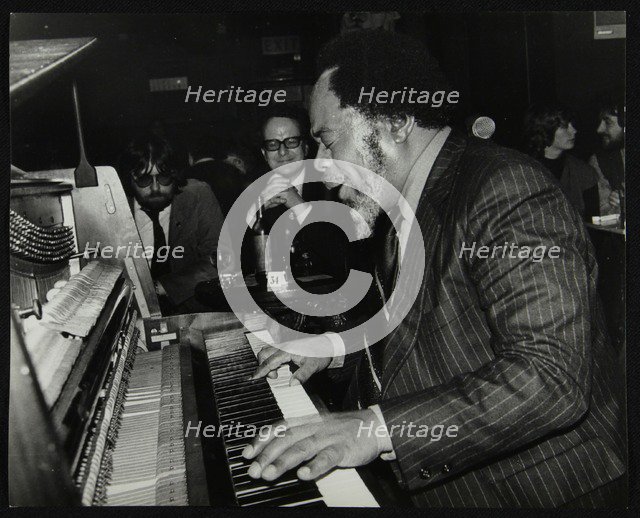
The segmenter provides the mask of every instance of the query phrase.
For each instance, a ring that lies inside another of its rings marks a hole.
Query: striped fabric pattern
[[[397,427],[392,439],[397,459],[391,463],[400,483],[419,507],[557,507],[620,477],[625,471],[626,446],[622,423],[624,377],[621,361],[609,342],[596,289],[597,269],[594,253],[582,223],[550,174],[534,161],[514,151],[486,143],[472,142],[454,133],[447,140],[432,169],[416,212],[425,243],[426,259],[423,281],[418,299],[404,322],[385,339],[380,407],[388,428]],[[461,250],[474,244],[492,249],[503,245],[560,247],[559,257],[535,261],[530,258],[481,258]],[[440,440],[397,434],[402,424],[418,426],[458,426],[455,438],[443,434]],[[358,400],[357,373],[349,386],[350,401]],[[414,268],[410,242],[401,268]],[[396,296],[403,296],[403,286],[396,285]]]

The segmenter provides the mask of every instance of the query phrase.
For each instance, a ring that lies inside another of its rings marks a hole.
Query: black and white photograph
[[[628,509],[636,491],[630,438],[636,402],[628,397],[626,225],[627,14],[625,10],[432,10],[277,9],[256,3],[251,10],[208,12],[13,12],[8,16],[9,128],[9,269],[7,465],[9,507],[137,506],[391,508]]]

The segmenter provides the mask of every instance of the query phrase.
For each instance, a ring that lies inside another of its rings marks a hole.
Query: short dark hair
[[[145,173],[151,166],[155,164],[159,172],[172,176],[175,184],[178,188],[182,187],[186,185],[186,181],[177,162],[175,154],[169,142],[159,136],[152,134],[146,134],[134,138],[130,141],[120,159],[119,164],[119,172],[123,179],[123,184],[130,185],[132,177]]]
[[[214,158],[215,150],[215,146],[214,144],[215,140],[209,128],[200,128],[190,131],[188,147],[188,152],[194,160],[198,160],[202,158]]]
[[[544,154],[544,149],[553,143],[557,129],[570,123],[575,125],[575,116],[571,111],[564,107],[556,105],[533,105],[528,109],[524,119],[523,138],[523,143],[525,151],[535,158],[541,158]]]
[[[625,124],[625,108],[624,95],[617,92],[608,91],[601,95],[598,99],[599,117],[601,117],[605,114],[609,114],[617,116],[620,127],[624,128]]]
[[[327,70],[337,67],[330,79],[330,88],[340,100],[341,107],[353,107],[370,118],[412,115],[419,126],[427,128],[441,128],[449,123],[453,106],[447,102],[443,102],[438,108],[428,103],[395,103],[359,102],[361,89],[368,91],[375,87],[376,91],[401,91],[405,88],[433,93],[438,91],[449,92],[450,87],[437,62],[420,42],[408,36],[387,31],[373,29],[346,33],[330,41],[320,52],[317,64],[318,76]]]
[[[252,152],[247,147],[242,144],[233,141],[227,143],[221,147],[220,159],[223,160],[231,155],[237,156],[239,158],[244,162],[247,169],[247,174],[251,175],[256,167],[256,158]]]
[[[297,105],[285,103],[273,103],[267,110],[261,120],[259,131],[260,131],[260,143],[262,146],[262,141],[264,137],[264,130],[268,122],[273,118],[286,118],[294,120],[299,125],[301,136],[307,141],[310,133],[310,123],[307,111],[303,108]]]

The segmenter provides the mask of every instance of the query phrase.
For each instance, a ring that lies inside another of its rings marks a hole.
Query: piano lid
[[[85,56],[89,48],[95,46],[96,38],[87,37],[80,38],[10,41],[10,93],[12,105],[19,103],[39,88],[45,86],[80,58]]]

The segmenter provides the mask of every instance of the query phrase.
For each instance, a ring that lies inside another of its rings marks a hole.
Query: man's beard
[[[168,194],[151,194],[147,196],[141,197],[136,196],[141,207],[146,210],[153,211],[160,211],[162,210],[171,204],[173,197],[173,193]]]
[[[606,134],[601,137],[602,147],[606,150],[618,150],[624,148],[625,146],[624,134],[620,134],[617,138],[612,138]]]
[[[382,192],[382,182],[369,183],[362,187],[360,191],[355,191],[354,199],[348,201],[347,205],[356,210],[362,217],[358,217],[352,213],[352,218],[356,226],[356,231],[357,239],[363,239],[370,236],[374,229],[376,221],[382,210],[375,199],[380,199]],[[377,132],[374,130],[364,138],[364,143],[366,147],[366,154],[362,155],[363,167],[374,173],[381,178],[387,179],[387,172],[384,162],[384,154],[381,148]]]
[[[346,200],[344,203],[356,211],[358,214],[350,213],[356,229],[356,239],[359,240],[369,237],[373,231],[377,219],[381,209],[377,203],[368,196],[360,192],[356,191],[354,199]]]

